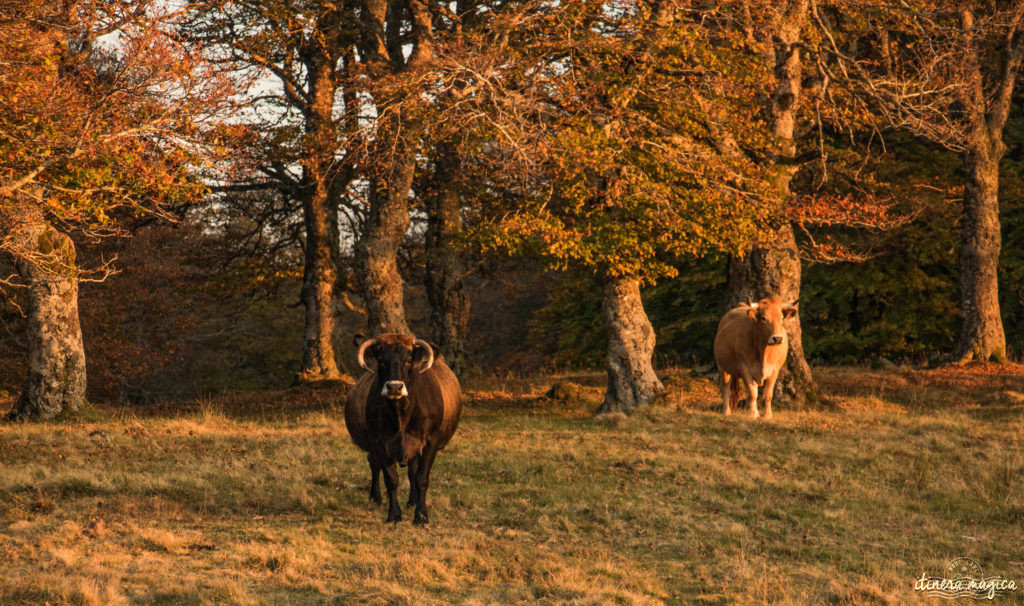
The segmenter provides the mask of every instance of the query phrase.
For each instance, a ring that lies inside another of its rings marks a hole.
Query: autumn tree
[[[432,143],[423,141],[423,105],[417,83],[428,81],[436,36],[457,31],[472,2],[459,2],[457,13],[438,3],[372,0],[354,3],[328,3],[279,0],[272,2],[235,2],[193,3],[194,19],[187,31],[191,39],[207,48],[224,48],[231,60],[268,75],[275,84],[251,95],[263,136],[252,168],[226,189],[243,190],[267,186],[302,199],[307,230],[304,298],[308,313],[304,373],[327,378],[336,375],[331,346],[332,302],[346,299],[348,273],[339,258],[338,209],[354,218],[352,274],[370,332],[410,332],[405,318],[403,280],[399,265],[399,251],[405,243],[412,207],[419,203],[430,217],[427,289],[434,309],[434,336],[456,356],[468,308],[457,258],[449,245],[458,214],[458,197],[451,186],[425,176],[424,181],[438,184],[438,191],[412,193],[411,188]],[[446,175],[448,163],[442,162],[423,174]],[[436,213],[426,207],[441,204]]]
[[[717,33],[716,45],[739,36],[743,40],[742,52],[752,66],[750,73],[756,93],[747,110],[758,113],[764,147],[737,140],[726,130],[715,134],[717,148],[723,153],[751,157],[767,173],[770,186],[766,195],[783,210],[770,228],[756,238],[755,243],[740,255],[731,255],[728,266],[728,308],[749,300],[775,296],[787,301],[799,300],[803,261],[850,262],[865,258],[863,253],[814,236],[817,231],[846,228],[884,230],[899,226],[915,216],[914,205],[898,205],[893,185],[878,182],[867,167],[873,164],[870,145],[857,142],[863,132],[874,133],[877,129],[869,110],[851,98],[845,88],[833,86],[834,79],[829,72],[829,52],[812,18],[817,5],[814,0],[742,0],[701,6],[688,17]],[[818,390],[803,351],[801,322],[798,315],[785,323],[791,347],[778,384],[779,397],[797,404],[818,399]],[[843,145],[836,146],[836,139],[847,139]]]
[[[959,361],[1006,359],[1006,345],[998,297],[997,273],[1001,244],[998,196],[1000,163],[1006,152],[1004,134],[1024,54],[1024,6],[1017,2],[956,2],[938,0],[857,2],[851,19],[846,5],[831,11],[824,7],[815,13],[817,25],[823,33],[833,61],[827,65],[830,77],[848,86],[857,100],[876,111],[886,126],[899,128],[961,154],[965,173],[960,244],[960,264],[962,326],[954,357]]]
[[[479,205],[473,227],[484,246],[544,258],[552,268],[593,273],[602,283],[603,315],[609,338],[605,361],[609,384],[601,411],[630,411],[648,403],[663,387],[652,366],[654,334],[643,308],[639,286],[674,275],[673,258],[716,250],[739,252],[780,209],[766,194],[770,181],[757,164],[742,154],[724,154],[715,147],[716,135],[725,131],[754,147],[762,128],[744,107],[752,101],[748,64],[737,46],[712,44],[701,24],[679,18],[685,7],[674,3],[640,3],[612,12],[601,2],[562,2],[556,10],[536,2],[494,16],[471,50],[461,48],[438,55],[450,82],[461,82],[462,89],[447,111],[456,116],[461,108],[470,107],[463,128],[475,130],[480,140],[464,157],[463,176],[477,182]]]
[[[249,111],[240,117],[259,138],[232,141],[237,149],[232,163],[224,167],[217,190],[228,195],[257,191],[270,193],[269,199],[293,200],[296,212],[302,216],[304,265],[301,300],[306,312],[302,364],[296,380],[305,381],[331,380],[343,377],[335,355],[336,302],[345,299],[347,272],[340,259],[339,206],[355,176],[355,159],[360,146],[345,137],[354,134],[359,113],[352,84],[358,33],[355,8],[347,4],[285,0],[261,1],[190,2],[187,17],[180,29],[182,36],[208,53],[234,78],[249,78],[259,82],[240,99]]]
[[[208,66],[176,41],[170,30],[176,15],[156,3],[109,0],[66,0],[59,2],[5,2],[0,5],[0,185],[0,252],[13,259],[18,273],[4,282],[5,288],[21,289],[27,302],[29,371],[25,387],[7,419],[47,418],[80,407],[85,401],[86,372],[77,304],[77,284],[91,270],[77,265],[73,236],[87,238],[117,233],[117,218],[135,213],[158,213],[163,204],[181,201],[202,191],[193,172],[197,156],[230,88],[208,70]]]
[[[449,365],[458,376],[466,370],[465,343],[471,302],[463,279],[468,270],[464,252],[458,240],[463,232],[462,212],[467,205],[463,198],[462,192],[473,189],[465,186],[460,178],[461,156],[453,144],[446,142],[435,146],[432,163],[433,169],[427,172],[424,196],[427,215],[427,226],[425,234],[425,274],[424,285],[431,310],[430,318],[431,336],[443,351]]]
[[[373,84],[367,92],[371,98],[376,114],[365,174],[368,185],[368,216],[356,249],[356,271],[365,305],[369,330],[373,333],[389,332],[410,333],[405,316],[403,284],[398,265],[398,252],[409,226],[410,195],[421,145],[419,137],[422,125],[406,100],[410,90],[401,84],[413,80],[433,61],[435,10],[426,0],[364,0],[360,9],[361,29],[359,52],[365,69]]]

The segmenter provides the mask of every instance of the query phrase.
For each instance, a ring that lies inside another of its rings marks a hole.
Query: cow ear
[[[796,316],[798,312],[798,307],[797,309],[798,301],[793,302],[793,303],[783,307],[782,310],[784,318],[792,318]]]
[[[352,342],[353,346],[358,348],[361,344],[367,337],[364,333],[359,332],[353,335]]]
[[[757,310],[756,308],[752,307],[747,310],[747,315],[750,320],[756,320]]]

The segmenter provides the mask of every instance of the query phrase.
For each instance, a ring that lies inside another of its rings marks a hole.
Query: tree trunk
[[[334,303],[337,290],[338,275],[336,263],[336,251],[338,246],[337,208],[323,189],[323,181],[310,184],[311,190],[303,201],[305,231],[306,235],[302,299],[306,313],[303,348],[302,367],[296,378],[300,382],[311,382],[325,380],[340,380],[343,375],[336,361],[334,345],[335,311]]]
[[[606,277],[604,281],[602,309],[608,337],[605,367],[608,377],[608,386],[604,401],[597,412],[629,412],[647,404],[664,389],[652,366],[652,359],[655,342],[655,334],[643,307],[638,280],[631,278],[618,278]]]
[[[768,297],[778,297],[786,304],[799,299],[801,279],[801,264],[793,230],[787,222],[779,231],[773,246],[758,246],[751,249],[744,258],[731,258],[729,264],[729,291],[728,310],[748,300],[755,301]],[[775,397],[796,406],[816,403],[820,397],[802,348],[802,333],[799,315],[784,323],[789,343],[789,352],[777,384]]]
[[[964,160],[966,174],[961,225],[960,275],[963,322],[955,357],[958,362],[981,361],[1006,361],[1005,337],[1000,312],[997,274],[1001,243],[998,196],[1000,162],[1006,150],[1003,133],[1013,100],[1018,70],[1024,55],[1024,47],[1016,21],[1002,45],[994,55],[986,52],[974,39],[977,34],[975,18],[971,7],[962,7],[961,12],[961,26],[966,37],[965,74],[964,85],[957,90],[969,122]],[[993,79],[991,68],[997,65],[999,75]],[[986,86],[987,81],[996,86]]]
[[[452,240],[461,230],[460,201],[456,188],[456,175],[458,168],[458,159],[453,150],[440,149],[433,181],[441,191],[431,200],[426,237],[426,268],[425,287],[431,310],[430,318],[432,337],[442,349],[448,364],[455,374],[461,376],[465,369],[465,340],[470,308],[469,296],[463,281],[464,265],[460,253],[452,246]]]
[[[29,302],[27,312],[28,375],[24,389],[14,406],[5,416],[5,420],[31,420],[52,418],[65,410],[76,411],[86,402],[86,373],[84,349],[78,313],[78,286],[74,244],[68,236],[55,230],[45,222],[36,222],[18,229],[16,235],[20,241],[16,247],[25,253],[16,262],[18,273],[26,284]]]
[[[338,281],[339,232],[336,199],[333,195],[333,182],[337,175],[335,164],[336,139],[333,116],[334,99],[337,88],[335,59],[322,47],[316,47],[307,54],[305,63],[309,74],[309,103],[305,111],[305,122],[308,154],[304,158],[300,194],[303,204],[303,214],[306,237],[302,297],[306,312],[302,367],[296,378],[296,382],[307,382],[343,379],[337,363],[334,348],[335,304]]]
[[[409,227],[409,193],[416,170],[416,125],[401,116],[401,110],[379,105],[378,112],[383,117],[376,133],[371,163],[376,173],[370,179],[370,212],[355,251],[355,269],[367,313],[367,327],[371,335],[386,333],[411,334],[407,323],[400,274],[398,270],[398,251]],[[409,12],[411,29],[406,36],[401,36],[402,29],[394,22],[401,19],[400,5],[396,3],[365,0],[367,59],[374,69],[390,72],[414,72],[430,62],[434,54],[432,14],[426,0],[411,0],[406,6]],[[407,61],[404,51],[410,42],[412,46]]]
[[[388,332],[404,334],[411,334],[406,323],[404,307],[402,278],[398,268],[398,252],[409,226],[408,199],[415,168],[415,160],[396,153],[391,159],[383,160],[392,164],[384,178],[371,180],[370,207],[363,234],[357,245],[356,268],[367,315],[368,330],[372,336]]]
[[[1000,154],[979,141],[975,143],[965,155],[966,181],[964,191],[960,255],[961,307],[964,319],[955,356],[959,362],[980,361],[1006,361],[1005,337],[1000,313],[997,272],[1001,245],[998,196]]]
[[[409,225],[409,195],[416,168],[418,125],[401,115],[401,108],[378,106],[378,115],[382,116],[374,140],[370,164],[376,173],[370,177],[369,210],[363,233],[357,245],[356,256],[356,273],[363,295],[369,333],[374,335],[386,332],[410,334],[405,317],[402,279],[398,269],[397,256]],[[400,25],[404,5],[376,0],[364,0],[364,46],[368,51],[365,58],[372,69],[394,73],[407,72],[412,73],[431,62],[433,55],[432,12],[426,0],[410,0],[404,7],[408,12],[411,28],[406,32]],[[411,48],[406,60],[404,51],[411,42]]]

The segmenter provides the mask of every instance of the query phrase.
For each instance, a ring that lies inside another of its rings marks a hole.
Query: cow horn
[[[794,307],[798,306],[799,300],[800,299],[797,299],[786,305],[788,307]]]
[[[748,307],[755,308],[755,310],[758,306],[758,303],[755,303],[751,302],[750,298],[748,296],[746,299],[746,304]]]
[[[375,371],[370,368],[366,363],[364,358],[364,354],[367,348],[371,346],[375,343],[376,339],[369,339],[364,341],[359,348],[357,355],[357,359],[359,366],[368,371],[374,373]]]
[[[414,342],[414,346],[421,346],[425,348],[428,353],[428,357],[426,363],[423,368],[419,370],[420,373],[425,372],[431,368],[434,362],[435,358],[433,349],[430,344],[425,341],[421,339],[416,339]]]

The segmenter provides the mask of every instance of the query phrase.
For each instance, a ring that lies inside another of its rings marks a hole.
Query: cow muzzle
[[[406,385],[403,381],[386,381],[380,394],[384,397],[390,399],[400,399],[409,395]]]
[[[773,335],[769,338],[768,343],[770,345],[781,345],[784,340],[784,335]]]

